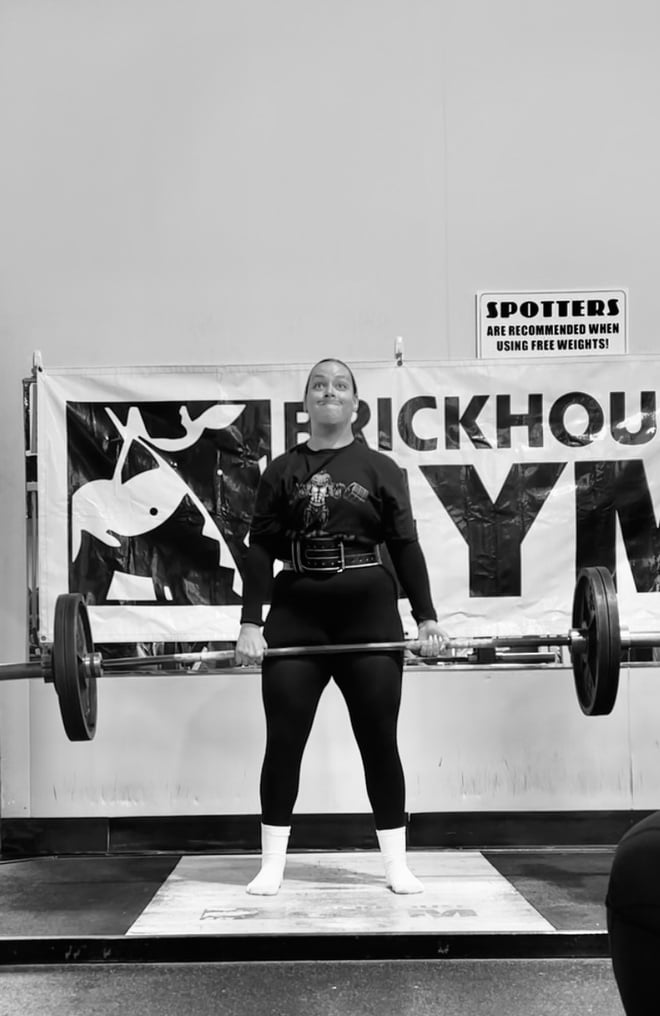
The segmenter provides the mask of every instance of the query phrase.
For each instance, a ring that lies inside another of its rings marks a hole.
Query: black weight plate
[[[84,657],[94,652],[94,648],[88,614],[84,598],[79,594],[60,594],[56,601],[54,617],[54,634],[52,652],[53,681],[58,695],[60,710],[66,734],[71,741],[88,741],[94,738],[97,719],[97,692],[96,677],[89,674],[84,665]]]
[[[585,650],[572,649],[571,656],[577,696],[582,712],[589,716],[606,715],[611,713],[617,698],[621,657],[620,626],[616,593],[611,573],[601,565],[581,569],[576,584],[573,603],[572,626],[586,638]]]

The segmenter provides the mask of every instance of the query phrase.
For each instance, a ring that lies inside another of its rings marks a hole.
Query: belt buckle
[[[302,544],[300,540],[292,540],[291,553],[292,551],[292,560],[295,570],[301,573],[317,573],[334,574],[342,572],[345,568],[345,553],[343,540],[337,539],[337,548],[339,555],[339,564],[327,566],[320,565],[316,566],[305,564],[303,557]]]

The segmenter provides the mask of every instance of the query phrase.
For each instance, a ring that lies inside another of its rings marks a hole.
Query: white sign
[[[485,359],[520,358],[544,359],[550,357],[597,356],[627,353],[627,290],[614,290],[515,292],[479,292],[477,296],[478,356]]]

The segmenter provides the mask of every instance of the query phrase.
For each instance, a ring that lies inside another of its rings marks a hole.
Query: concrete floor
[[[547,959],[543,960],[421,960],[196,964],[80,965],[0,968],[0,1016],[151,1016],[624,1016],[608,960]]]

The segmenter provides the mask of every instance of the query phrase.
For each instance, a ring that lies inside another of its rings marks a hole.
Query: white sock
[[[423,892],[423,885],[409,870],[406,860],[406,831],[405,827],[377,831],[377,837],[384,863],[386,882],[388,886],[395,894],[410,894]]]
[[[290,830],[290,826],[274,826],[261,824],[261,868],[258,874],[248,885],[246,891],[254,895],[276,895],[280,888],[283,878],[286,860],[286,853]]]

